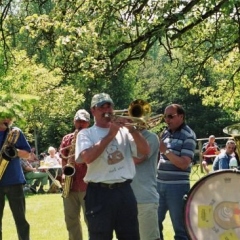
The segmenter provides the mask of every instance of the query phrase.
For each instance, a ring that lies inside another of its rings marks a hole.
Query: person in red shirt
[[[210,135],[209,137],[209,141],[203,144],[202,151],[203,158],[202,165],[206,173],[208,174],[210,170],[208,166],[209,164],[213,164],[213,161],[215,157],[214,155],[218,155],[220,153],[220,149],[215,141],[215,137],[214,135]],[[213,157],[206,157],[206,155],[212,156]]]
[[[74,166],[76,172],[72,175],[70,189],[67,195],[63,186],[63,201],[65,220],[66,225],[69,237],[69,240],[82,240],[83,238],[82,229],[80,219],[80,215],[81,209],[83,210],[85,222],[87,224],[85,216],[85,206],[84,199],[86,191],[87,185],[83,180],[87,170],[87,167],[85,163],[76,163],[74,155],[75,153],[75,142],[77,133],[82,129],[89,127],[90,115],[86,110],[80,108],[75,115],[74,120],[75,131],[63,137],[60,147],[60,154],[62,159],[63,175],[63,183],[65,178],[68,178],[64,174],[64,169],[67,164]]]

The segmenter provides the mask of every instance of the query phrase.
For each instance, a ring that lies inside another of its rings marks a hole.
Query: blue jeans
[[[25,199],[23,191],[23,187],[21,183],[17,185],[8,186],[4,187],[0,186],[0,240],[2,240],[2,224],[3,212],[5,204],[5,196],[7,197],[11,211],[12,211],[13,217],[15,221],[16,226],[19,240],[28,240],[30,239],[29,235],[30,227],[25,217]]]
[[[160,237],[162,240],[164,239],[163,234],[163,222],[165,218],[167,212],[169,209],[169,212],[171,220],[175,234],[174,239],[177,240],[188,240],[188,238],[185,227],[184,222],[184,201],[183,199],[184,195],[188,193],[190,189],[190,185],[188,184],[171,184],[159,183],[158,181],[157,185],[157,189],[159,194],[159,200],[158,217],[159,225]]]

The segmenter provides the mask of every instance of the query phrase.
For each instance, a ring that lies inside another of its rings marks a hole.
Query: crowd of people
[[[63,187],[63,207],[67,232],[70,240],[82,240],[83,236],[80,218],[83,213],[90,240],[112,240],[114,231],[119,240],[164,240],[163,230],[165,217],[168,211],[173,227],[175,240],[185,240],[189,239],[184,223],[184,197],[190,190],[190,174],[196,146],[196,136],[194,132],[186,123],[185,111],[180,104],[169,104],[164,111],[164,119],[167,126],[161,134],[157,135],[143,126],[132,124],[132,118],[120,117],[114,118],[114,103],[110,95],[102,92],[93,96],[90,107],[91,113],[94,119],[94,124],[90,127],[90,114],[84,109],[78,110],[73,119],[74,131],[64,136],[61,142],[59,155],[54,147],[49,147],[48,154],[40,154],[38,159],[35,153],[35,149],[30,146],[21,130],[16,127],[12,128],[12,119],[0,119],[0,141],[3,146],[7,138],[13,131],[18,133],[18,137],[2,154],[2,162],[6,162],[8,166],[0,176],[0,216],[2,220],[5,198],[7,196],[15,222],[19,239],[30,240],[30,226],[25,217],[25,199],[22,185],[29,181],[34,193],[44,194],[47,184],[52,185],[52,180],[46,172],[38,170],[42,162],[49,165],[61,165],[62,169],[59,174],[54,168],[48,171],[53,175],[59,175],[60,182]],[[213,170],[229,169],[231,165],[230,160],[236,158],[239,163],[235,142],[231,140],[227,141],[225,149],[221,151],[215,141],[215,137],[211,135],[208,142],[203,145],[202,152],[203,159],[202,165],[207,174],[211,171],[209,166],[213,163]],[[0,221],[0,240],[2,239],[2,221]],[[12,156],[13,151],[16,155]]]
[[[237,151],[237,146],[234,140],[230,139],[228,139],[225,145],[221,150],[215,140],[215,136],[214,135],[210,135],[209,137],[209,141],[203,144],[202,150],[202,154],[203,158],[202,162],[203,170],[204,168],[206,174],[219,170],[224,170],[234,168],[238,169],[240,165],[239,158]]]

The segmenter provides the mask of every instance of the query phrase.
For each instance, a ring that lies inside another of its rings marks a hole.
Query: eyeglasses
[[[175,114],[164,115],[164,119],[173,119],[175,117],[173,116],[179,115],[177,113]]]

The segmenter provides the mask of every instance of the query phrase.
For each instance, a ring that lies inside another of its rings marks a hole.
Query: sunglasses
[[[172,119],[177,115],[179,115],[177,113],[175,114],[164,115],[164,119]]]

